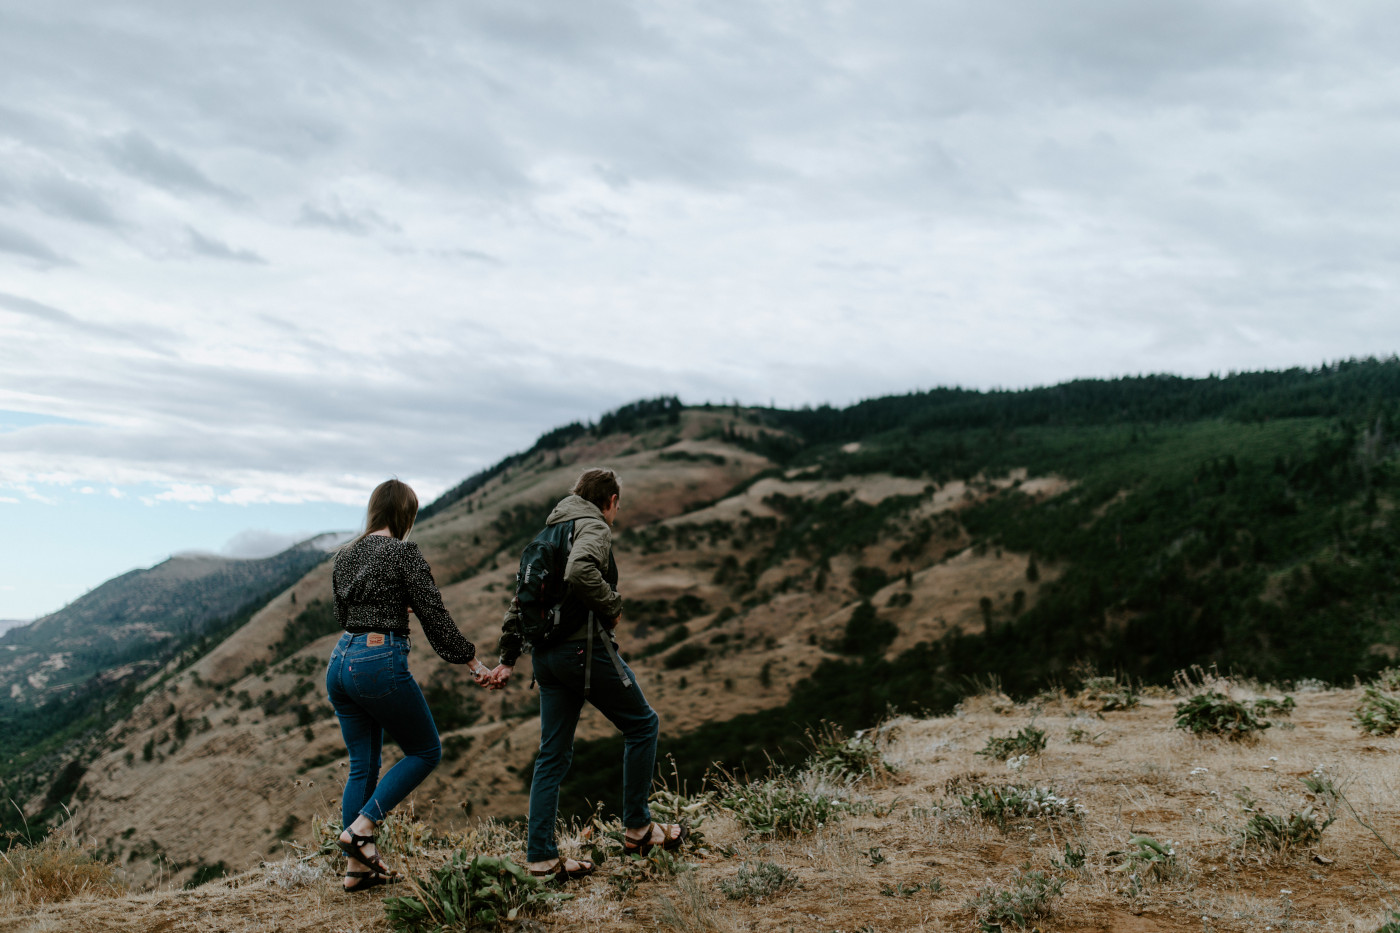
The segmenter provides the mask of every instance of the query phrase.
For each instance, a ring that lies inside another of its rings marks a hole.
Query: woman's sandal
[[[357,879],[352,885],[342,887],[345,893],[355,893],[379,886],[399,883],[400,879],[396,877],[390,877],[376,871],[346,871],[345,878]]]
[[[560,856],[552,867],[545,869],[530,869],[530,874],[537,878],[555,878],[561,883],[591,875],[597,870],[597,865],[587,860],[575,860],[578,865],[585,866],[570,871],[567,867],[567,860]]]
[[[688,835],[688,828],[684,823],[678,824],[657,824],[653,822],[646,827],[644,836],[640,839],[634,840],[624,836],[624,853],[645,856],[649,854],[651,850],[659,845],[665,851],[675,851],[681,847]],[[654,830],[660,828],[663,833],[663,842],[657,843],[651,841]],[[672,827],[679,827],[679,832],[674,838],[669,834]]]
[[[351,841],[347,843],[337,838],[337,844],[341,851],[349,858],[354,859],[371,868],[373,872],[381,875],[390,876],[398,874],[394,870],[390,869],[377,852],[372,856],[366,854],[363,849],[364,844],[373,843],[376,838],[372,835],[360,835],[349,830],[345,830]]]

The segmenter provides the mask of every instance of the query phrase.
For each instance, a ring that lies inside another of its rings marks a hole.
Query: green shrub
[[[1400,911],[1392,910],[1387,912],[1384,923],[1374,933],[1400,933]]]
[[[1296,707],[1296,702],[1293,697],[1285,695],[1280,701],[1270,698],[1261,698],[1254,700],[1253,705],[1254,712],[1260,716],[1270,716],[1289,717]]]
[[[849,783],[856,783],[868,779],[877,781],[896,772],[895,767],[889,763],[866,731],[846,738],[839,726],[826,724],[821,732],[808,734],[814,749],[806,764],[807,770],[819,775]]]
[[[1335,821],[1335,817],[1328,815],[1319,822],[1319,816],[1312,805],[1301,811],[1293,811],[1286,817],[1260,812],[1252,813],[1240,833],[1240,840],[1246,847],[1252,844],[1263,850],[1275,852],[1283,852],[1312,845],[1320,841],[1323,831]]]
[[[1258,733],[1271,727],[1271,722],[1259,718],[1249,706],[1215,691],[1208,691],[1176,704],[1175,726],[1198,736],[1209,734],[1223,736],[1236,741],[1254,737]]]
[[[475,856],[468,861],[466,852],[457,851],[448,863],[435,870],[426,878],[414,876],[410,879],[416,894],[384,898],[385,916],[396,933],[434,933],[446,929],[464,929],[516,920],[522,911],[538,910],[572,898],[572,894],[550,890],[544,882],[531,876],[527,870],[505,857]]]
[[[731,785],[719,803],[730,811],[749,833],[760,835],[793,835],[813,832],[827,823],[840,819],[850,807],[847,803],[826,794],[804,790],[786,778],[773,778],[762,781]]]
[[[986,746],[975,754],[1002,760],[1021,755],[1038,754],[1047,747],[1047,736],[1045,731],[1031,724],[1009,736],[999,737],[989,737]]]
[[[1107,857],[1121,859],[1121,863],[1111,870],[1137,877],[1147,876],[1156,880],[1163,881],[1182,876],[1184,868],[1178,859],[1172,841],[1160,842],[1149,836],[1137,835],[1130,839],[1128,849],[1106,853]]]
[[[1367,686],[1363,698],[1353,712],[1358,726],[1362,731],[1375,735],[1391,735],[1400,730],[1400,698],[1384,693],[1376,686]]]
[[[972,788],[968,794],[958,795],[959,802],[965,811],[981,819],[995,823],[1004,833],[1009,820],[1023,818],[1051,820],[1078,817],[1084,809],[1074,798],[1058,796],[1051,788],[1026,785],[980,785]]]
[[[1007,887],[985,886],[967,904],[975,913],[980,929],[986,933],[1000,933],[1007,925],[1023,928],[1049,916],[1053,910],[1054,900],[1063,895],[1064,881],[1041,871],[1031,871],[1023,868],[1016,873]]]
[[[785,868],[771,861],[744,862],[733,879],[719,881],[719,888],[729,900],[742,900],[757,903],[766,897],[771,897],[800,886],[797,877]]]

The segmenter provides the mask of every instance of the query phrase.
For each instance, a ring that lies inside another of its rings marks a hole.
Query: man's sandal
[[[390,877],[376,871],[347,871],[345,877],[357,880],[352,884],[342,888],[345,893],[355,893],[379,886],[399,883],[402,879],[395,877]]]
[[[529,869],[531,876],[538,878],[555,878],[561,883],[591,875],[597,870],[597,865],[587,860],[574,860],[581,867],[571,870],[567,868],[567,859],[559,857],[551,867],[543,869]]]
[[[371,868],[375,873],[387,876],[397,875],[395,871],[389,868],[376,851],[374,855],[367,855],[362,848],[367,843],[373,843],[376,838],[372,835],[360,835],[349,830],[345,830],[351,841],[347,843],[337,838],[337,844],[341,851],[349,858],[354,859]]]
[[[652,822],[645,829],[645,835],[636,841],[624,835],[624,853],[645,856],[649,854],[651,850],[659,845],[665,851],[675,851],[681,847],[688,835],[688,828],[684,823],[678,824],[659,824]],[[653,831],[659,828],[663,834],[663,840],[660,844],[652,841]],[[672,827],[676,827],[680,830],[677,835],[672,838],[671,833]]]

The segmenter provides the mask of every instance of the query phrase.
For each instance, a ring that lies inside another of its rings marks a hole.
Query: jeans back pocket
[[[382,698],[395,690],[396,683],[396,652],[392,649],[370,655],[352,655],[347,658],[347,665],[356,694],[361,698],[368,699]]]

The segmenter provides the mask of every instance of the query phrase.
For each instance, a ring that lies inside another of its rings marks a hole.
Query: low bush
[[[795,875],[782,866],[766,861],[744,862],[733,879],[719,881],[719,887],[728,899],[749,901],[755,903],[800,886],[800,882]]]
[[[1365,732],[1375,735],[1391,735],[1400,730],[1400,698],[1384,693],[1376,686],[1365,687],[1363,698],[1352,712],[1358,727]]]
[[[980,785],[972,788],[969,793],[960,795],[958,799],[964,811],[981,819],[995,823],[1004,833],[1010,820],[1023,818],[1047,820],[1075,818],[1083,814],[1083,807],[1073,798],[1058,796],[1051,788],[1026,785]]]
[[[1055,899],[1064,894],[1064,881],[1045,872],[1023,869],[1017,871],[1006,888],[990,885],[983,888],[967,904],[974,911],[981,931],[985,933],[1000,933],[1007,925],[1024,928],[1050,916],[1053,911]]]
[[[1129,849],[1107,852],[1107,857],[1122,860],[1112,871],[1125,873],[1135,878],[1149,877],[1155,880],[1164,881],[1179,877],[1184,873],[1184,867],[1177,857],[1172,841],[1159,842],[1152,837],[1138,834],[1129,840]]]
[[[813,832],[827,823],[840,819],[850,807],[846,802],[824,793],[799,787],[790,779],[782,777],[729,786],[719,804],[733,814],[749,833],[757,835],[795,835]]]
[[[895,767],[889,763],[871,738],[868,730],[847,738],[839,727],[826,723],[821,731],[808,734],[814,749],[806,764],[808,771],[833,779],[853,783],[868,780],[878,783],[896,772]]]
[[[1047,736],[1045,731],[1031,724],[1009,736],[989,737],[986,746],[975,754],[1000,760],[1004,760],[1021,755],[1038,754],[1047,747]]]
[[[457,851],[449,861],[426,877],[410,877],[415,894],[384,898],[385,916],[396,933],[434,933],[446,929],[465,929],[481,926],[497,926],[506,921],[513,921],[523,912],[541,910],[572,898],[572,894],[554,890],[508,858],[477,855],[469,860],[465,852]]]
[[[1176,704],[1175,727],[1188,731],[1197,736],[1208,735],[1222,736],[1234,741],[1253,738],[1273,725],[1267,720],[1259,718],[1251,707],[1216,691],[1207,691]]]
[[[1253,845],[1263,850],[1273,852],[1284,852],[1316,844],[1327,827],[1335,821],[1335,817],[1328,815],[1321,818],[1312,805],[1303,810],[1290,812],[1287,817],[1261,812],[1254,812],[1248,819],[1240,834],[1240,841],[1246,847]]]

